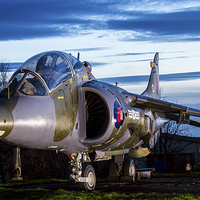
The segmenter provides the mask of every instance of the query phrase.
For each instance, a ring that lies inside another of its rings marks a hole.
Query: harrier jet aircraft
[[[30,58],[14,73],[7,85],[0,95],[0,139],[20,147],[36,149],[49,149],[58,151],[67,154],[71,161],[71,167],[72,171],[71,178],[78,182],[80,187],[89,190],[94,190],[96,185],[96,177],[93,165],[95,161],[112,158],[110,162],[109,171],[109,177],[116,179],[127,180],[128,178],[135,179],[135,168],[133,160],[129,157],[136,158],[147,156],[150,152],[150,149],[153,148],[160,134],[160,129],[164,124],[170,120],[174,120],[178,123],[188,124],[200,127],[200,123],[190,119],[190,116],[200,117],[200,110],[195,109],[159,100],[159,55],[157,52],[152,63],[151,61],[151,72],[149,82],[147,88],[141,95],[130,93],[119,87],[96,80],[91,72],[92,68],[88,61],[81,62],[71,55],[63,52],[53,51],[41,53]],[[140,146],[145,143],[146,147]]]

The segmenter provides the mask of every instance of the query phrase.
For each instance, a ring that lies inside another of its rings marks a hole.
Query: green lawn
[[[71,199],[69,200],[77,199],[82,200],[89,199],[93,200],[100,199],[115,199],[113,200],[122,199],[156,199],[154,200],[171,199],[200,199],[200,194],[196,195],[192,194],[156,194],[158,193],[145,194],[141,193],[137,194],[132,194],[128,195],[115,193],[101,193],[93,191],[94,192],[78,191],[69,191],[61,189],[54,191],[55,190],[37,189],[19,189],[19,190],[7,188],[7,189],[4,188],[0,188],[0,199],[9,200],[7,199],[13,200],[36,199],[45,200],[43,199],[54,200],[62,200]]]
[[[123,194],[119,194],[114,192],[110,193],[104,193],[95,191],[91,192],[81,191],[69,191],[62,189],[55,190],[45,189],[11,189],[14,187],[22,185],[39,184],[61,182],[65,182],[67,181],[59,180],[35,180],[37,181],[32,181],[17,183],[0,184],[0,199],[6,200],[10,199],[15,200],[21,200],[28,199],[26,200],[37,199],[43,200],[45,199],[52,200],[50,199],[58,200],[71,199],[69,200],[77,199],[81,200],[90,199],[94,200],[99,199],[112,199],[116,200],[121,199],[133,199],[137,200],[144,199],[153,199],[157,200],[168,199],[200,199],[200,194],[159,194],[155,193],[147,194],[140,193],[136,194],[128,194],[130,195]]]

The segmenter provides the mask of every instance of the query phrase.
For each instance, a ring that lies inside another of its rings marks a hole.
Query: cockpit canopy
[[[6,88],[2,91],[0,95],[3,96],[13,94],[16,90],[26,95],[46,96],[49,93],[47,92],[52,90],[72,77],[83,67],[83,64],[77,59],[71,55],[63,52],[52,51],[54,52],[49,52],[41,53],[30,58],[22,65],[21,69],[16,71],[11,78]]]
[[[29,59],[22,65],[22,69],[29,69],[36,72],[43,78],[47,85],[50,91],[58,85],[66,81],[67,80],[79,71],[83,66],[81,62],[73,56],[63,52],[59,52],[55,51],[57,52],[51,52],[41,53]]]

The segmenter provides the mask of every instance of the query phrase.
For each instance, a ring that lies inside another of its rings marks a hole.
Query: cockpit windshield
[[[14,74],[9,82],[7,87],[5,88],[9,87],[10,93],[13,93],[18,87],[25,74],[25,72],[19,72],[21,73],[16,73]]]
[[[10,95],[14,94],[15,91],[20,91],[18,92],[25,94],[23,95],[36,96],[44,96],[48,95],[48,89],[44,88],[46,87],[43,81],[33,72],[29,70],[24,70],[22,71],[18,70],[12,77],[9,82],[5,89],[1,92],[1,96],[7,96],[8,94],[8,90],[9,88],[9,93]]]
[[[46,96],[48,94],[44,86],[38,78],[31,73],[27,73],[24,79],[23,80],[22,84],[20,85],[19,92],[20,92],[26,95],[33,96]]]
[[[48,52],[46,53],[42,53],[35,56],[26,61],[22,66],[22,69],[29,69],[36,72],[43,78],[47,85],[49,89],[50,90],[51,90],[60,84],[66,81],[67,80],[80,70],[83,66],[81,62],[79,60],[72,56],[66,53],[54,52]]]

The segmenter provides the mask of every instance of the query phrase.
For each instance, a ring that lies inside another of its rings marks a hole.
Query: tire
[[[92,178],[92,181],[90,182],[79,182],[78,185],[79,183],[79,188],[81,189],[85,189],[87,191],[91,191],[95,189],[96,185],[96,175],[94,169],[91,165],[85,164],[83,166],[82,173],[82,177],[87,177]]]
[[[124,171],[124,176],[132,176],[133,177],[133,181],[135,181],[135,165],[133,160],[131,159],[126,159],[124,162],[123,173]]]

